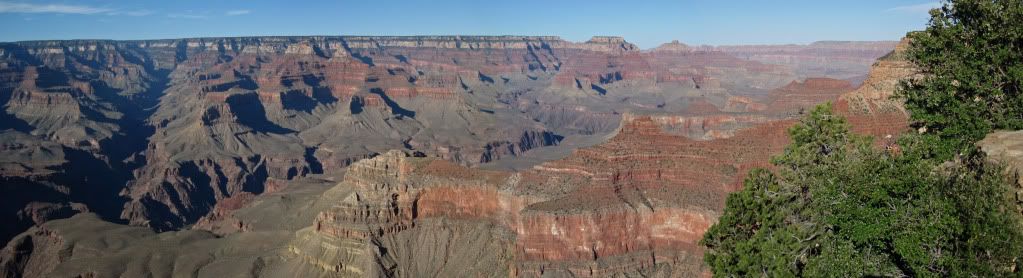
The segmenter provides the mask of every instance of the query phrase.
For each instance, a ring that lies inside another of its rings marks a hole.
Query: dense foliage
[[[980,159],[943,163],[929,158],[932,148],[916,137],[904,138],[902,152],[876,149],[869,138],[851,133],[844,119],[831,113],[828,104],[814,110],[789,132],[794,142],[772,161],[777,171],[757,170],[751,173],[742,190],[729,197],[726,209],[719,222],[707,232],[703,243],[708,247],[706,260],[718,276],[795,276],[999,276],[1011,274],[1023,248],[1023,230],[1007,194],[1007,181],[997,166],[985,163]]]
[[[910,34],[912,42],[907,56],[924,75],[923,79],[904,84],[900,94],[915,121],[928,133],[940,137],[942,145],[941,154],[948,156],[967,151],[975,141],[982,139],[987,133],[997,129],[1023,129],[1023,33],[1023,0],[956,0],[946,4],[943,8],[931,11],[932,18],[927,30]]]
[[[928,31],[913,34],[908,58],[918,66],[925,77],[903,85],[900,93],[920,131],[901,137],[898,150],[877,149],[869,138],[851,133],[845,120],[831,112],[830,104],[817,107],[788,132],[793,142],[773,162],[775,170],[754,170],[745,181],[743,190],[732,194],[718,223],[707,232],[702,243],[708,247],[704,257],[716,276],[827,276],[831,277],[868,276],[984,277],[1023,276],[1023,226],[1008,191],[1010,183],[1001,166],[990,163],[972,144],[994,129],[1023,129],[1023,97],[1019,93],[1023,76],[1023,57],[1021,53],[1022,1],[956,0],[933,12]]]

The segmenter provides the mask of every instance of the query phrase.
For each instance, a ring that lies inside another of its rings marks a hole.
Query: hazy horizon
[[[541,35],[519,34],[491,35],[461,34],[438,34],[416,35],[383,35],[361,34],[352,35],[346,34],[329,35],[315,34],[308,35],[262,35],[240,36],[218,36],[184,37],[152,38],[142,39],[115,39],[93,38],[46,39],[10,41],[0,41],[0,43],[11,43],[45,41],[150,41],[167,40],[200,39],[237,38],[283,37],[453,37],[457,36],[464,37],[557,37],[565,41],[576,43],[588,42],[589,38],[580,40],[570,40],[558,35]],[[760,43],[738,44],[699,44],[678,40],[667,41],[654,45],[648,47],[640,46],[641,50],[651,50],[665,44],[671,43],[674,41],[694,47],[710,47],[743,46],[755,46],[759,45],[768,46],[797,45],[808,45],[816,43],[837,42],[896,42],[900,39],[893,39],[889,40],[822,40],[803,43]],[[621,37],[616,35],[602,34],[596,34],[590,37],[606,36]],[[622,38],[627,42],[635,44],[627,37]]]
[[[567,41],[581,42],[598,35],[620,36],[646,50],[674,40],[693,45],[748,45],[807,44],[818,41],[895,41],[910,31],[923,29],[927,21],[927,9],[938,6],[938,2],[913,0],[883,1],[805,1],[762,2],[749,0],[720,2],[688,1],[651,1],[624,4],[608,1],[545,1],[483,2],[449,0],[429,2],[417,1],[387,1],[383,3],[369,3],[354,1],[317,1],[287,4],[264,1],[183,1],[172,3],[137,3],[128,1],[98,0],[68,2],[48,1],[0,1],[0,23],[11,27],[0,38],[4,42],[39,40],[93,39],[134,40],[216,37],[343,35],[390,36],[481,35],[558,36]]]

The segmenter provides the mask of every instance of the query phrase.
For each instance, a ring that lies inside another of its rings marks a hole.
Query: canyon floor
[[[691,277],[708,275],[699,240],[720,214],[729,193],[739,189],[749,169],[770,167],[769,160],[789,142],[785,131],[813,106],[830,101],[859,133],[872,135],[880,146],[907,128],[906,113],[891,96],[899,80],[915,74],[902,55],[907,42],[820,42],[807,45],[689,46],[676,41],[645,51],[619,37],[595,37],[581,44],[554,37],[478,36],[344,37],[255,37],[128,41],[83,40],[0,43],[0,223],[0,242],[0,277],[198,276],[203,277]]]

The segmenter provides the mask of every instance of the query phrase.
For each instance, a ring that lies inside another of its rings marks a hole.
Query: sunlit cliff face
[[[279,37],[125,41],[55,41],[0,44],[0,123],[12,127],[1,131],[0,177],[22,186],[10,199],[11,231],[5,231],[5,241],[33,225],[90,210],[105,219],[162,231],[187,230],[157,235],[83,216],[34,228],[14,241],[0,261],[22,273],[97,273],[132,276],[134,264],[117,261],[166,251],[132,249],[136,246],[164,246],[162,240],[209,242],[211,261],[250,257],[264,275],[337,276],[477,274],[606,276],[630,274],[684,276],[705,274],[698,241],[720,213],[728,193],[737,190],[749,169],[769,166],[768,159],[788,141],[784,133],[801,111],[830,100],[848,114],[856,130],[877,135],[894,133],[905,121],[881,99],[905,69],[895,60],[881,60],[857,90],[864,69],[892,43],[774,47],[758,46],[712,49],[673,43],[646,52],[618,37],[596,37],[580,44],[555,37]],[[45,250],[72,250],[87,245],[105,254],[82,258],[95,264],[78,265]],[[76,233],[73,226],[132,231]],[[824,77],[805,78],[807,70],[828,68]],[[115,236],[131,244],[103,246]],[[152,261],[178,256],[163,252]],[[225,237],[216,239],[204,229]]]

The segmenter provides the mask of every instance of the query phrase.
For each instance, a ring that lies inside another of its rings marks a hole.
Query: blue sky
[[[133,1],[99,0],[72,1],[62,0],[0,0],[0,41],[56,39],[144,39],[224,36],[283,35],[554,35],[573,41],[584,41],[594,35],[620,35],[646,49],[675,39],[690,44],[751,44],[806,43],[821,40],[898,40],[908,31],[923,29],[927,21],[927,10],[939,4],[933,0],[696,0],[619,1],[533,0],[498,1],[477,0],[339,1],[189,0],[173,1],[137,0]]]

